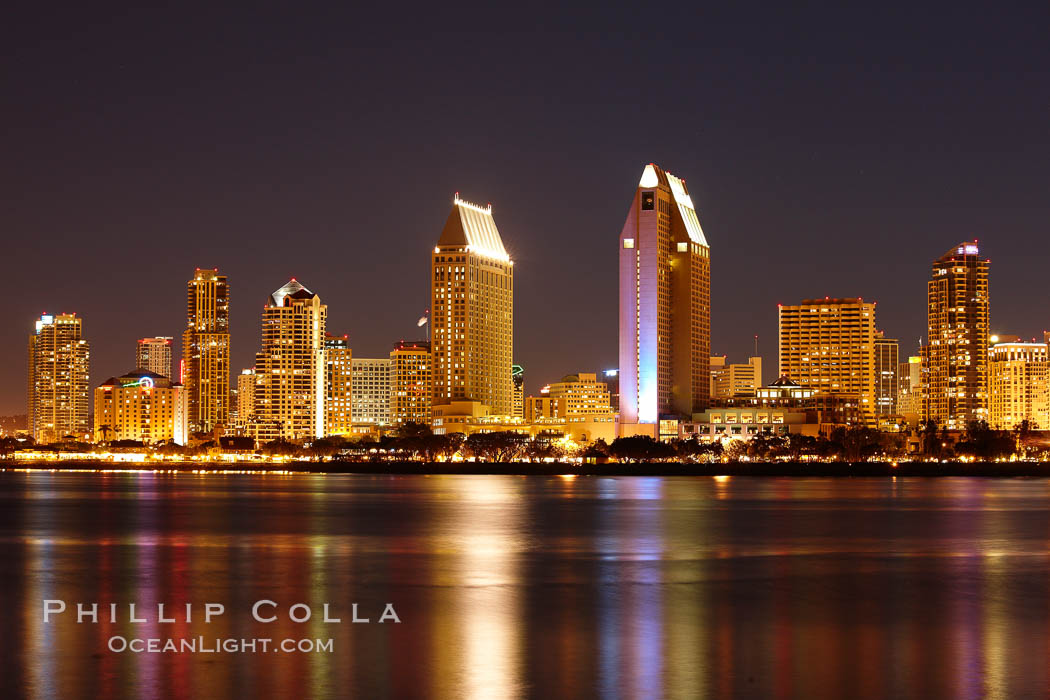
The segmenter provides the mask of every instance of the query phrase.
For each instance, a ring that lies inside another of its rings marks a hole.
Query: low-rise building
[[[172,382],[169,378],[145,370],[137,369],[122,376],[109,378],[94,390],[94,434],[97,441],[128,440],[138,441],[148,444],[172,441],[181,445],[186,444],[188,435],[187,395],[182,385]]]
[[[747,363],[727,363],[725,356],[710,357],[710,393],[712,400],[741,396],[754,395],[755,391],[762,386],[762,357],[754,356],[749,358]]]

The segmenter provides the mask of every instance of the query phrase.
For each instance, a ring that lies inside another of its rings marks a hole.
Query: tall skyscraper
[[[924,418],[949,429],[965,429],[971,421],[988,420],[989,277],[989,260],[980,258],[976,241],[961,243],[933,262],[931,278],[928,283],[928,344],[923,348],[924,376]]]
[[[187,285],[187,324],[182,343],[183,365],[180,378],[187,393],[189,428],[195,432],[210,432],[217,426],[225,426],[228,421],[230,386],[229,287],[226,275],[219,275],[217,269],[198,269]]]
[[[351,421],[357,427],[387,426],[391,424],[391,358],[352,358]]]
[[[835,401],[857,413],[865,424],[875,425],[875,304],[859,298],[804,299],[800,305],[779,305],[779,375],[788,377],[802,387],[815,389],[817,398]]]
[[[877,415],[892,415],[897,413],[897,397],[899,386],[897,376],[898,368],[899,346],[897,340],[886,338],[882,332],[877,332],[874,343],[875,401],[875,411]]]
[[[254,418],[255,392],[257,377],[254,367],[249,369],[244,369],[237,377],[237,422],[239,426],[244,427]]]
[[[520,418],[524,418],[524,369],[522,365],[518,364],[512,364],[512,373],[513,393],[512,410],[511,417]]]
[[[688,416],[705,408],[709,402],[710,316],[710,250],[685,182],[653,164],[645,166],[619,240],[619,407],[621,430],[628,424],[656,424],[662,414]]]
[[[352,431],[352,352],[346,335],[339,337],[328,335],[325,341],[326,388],[325,413],[326,435],[349,435]]]
[[[411,422],[429,425],[431,421],[431,398],[430,394],[432,382],[431,361],[431,343],[424,341],[401,341],[396,343],[390,355],[391,388],[390,407],[390,419],[393,424],[398,425]]]
[[[513,263],[505,249],[493,218],[491,205],[482,207],[461,200],[457,193],[451,211],[432,256],[432,299],[431,308],[433,371],[432,406],[445,405],[455,401],[477,401],[489,407],[489,414],[496,416],[511,416],[513,411],[512,355],[513,351]]]
[[[82,320],[74,314],[44,315],[35,322],[35,331],[29,336],[28,357],[27,426],[29,432],[38,443],[50,443],[60,441],[68,434],[79,440],[89,439],[91,432],[89,421],[89,343],[82,338]]]
[[[325,433],[325,415],[326,379],[325,346],[327,309],[318,296],[293,278],[269,296],[262,312],[261,350],[256,355],[255,367],[257,378],[252,432],[257,440],[265,442],[279,438],[294,441],[323,437]]]
[[[172,379],[172,337],[156,337],[139,339],[136,348],[135,367],[144,369],[155,374]]]

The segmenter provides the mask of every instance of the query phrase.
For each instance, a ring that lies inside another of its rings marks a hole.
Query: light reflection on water
[[[1015,697],[1047,694],[1050,611],[1048,480],[890,479],[448,477],[19,474],[0,474],[0,659],[0,697],[476,697],[480,698],[547,697]],[[131,637],[333,638],[334,654],[115,654],[105,648],[112,635]],[[121,603],[119,620],[76,625],[75,602]],[[251,604],[264,597],[280,603],[281,620],[264,626],[250,619]],[[65,599],[71,611],[50,625],[42,622],[42,600]],[[178,611],[194,603],[193,621],[157,622],[156,603]],[[299,602],[311,605],[315,615],[302,625],[287,620],[287,607]],[[201,617],[205,602],[222,602],[228,612],[206,626]],[[402,625],[376,623],[386,602],[394,603]],[[146,624],[127,621],[128,602],[148,611]],[[342,623],[325,624],[320,610],[324,602]],[[353,603],[371,624],[351,624]]]

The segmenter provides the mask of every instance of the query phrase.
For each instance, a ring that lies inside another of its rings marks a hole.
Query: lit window
[[[625,238],[623,241],[623,249],[633,249],[635,246],[635,240],[632,238]]]

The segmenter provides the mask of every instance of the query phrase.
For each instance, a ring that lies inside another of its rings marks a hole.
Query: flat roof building
[[[172,378],[172,337],[158,336],[147,338],[142,338],[137,341],[136,350],[135,367],[144,369],[164,377]]]
[[[779,305],[779,373],[833,401],[844,401],[856,407],[860,422],[874,427],[876,411],[875,390],[875,303],[858,298],[829,298],[807,299],[796,305]]]
[[[398,341],[390,354],[390,421],[397,426],[412,422],[429,426],[432,419],[431,411],[432,358],[430,341]]]
[[[1050,360],[1047,343],[1023,342],[1007,342],[992,345],[989,351],[989,424],[992,429],[1012,430],[1027,421],[1031,430],[1050,430]]]
[[[351,421],[355,427],[386,426],[391,425],[391,368],[392,362],[390,358],[352,358],[352,395]]]
[[[927,293],[928,327],[928,344],[922,348],[924,376],[924,420],[934,420],[938,426],[954,430],[964,430],[970,422],[988,419],[989,278],[989,260],[980,257],[976,240],[961,243],[933,262]]]
[[[37,443],[58,443],[68,435],[80,440],[89,439],[91,434],[89,419],[89,344],[82,336],[82,319],[72,312],[58,315],[44,314],[35,322],[35,330],[28,338],[27,429]]]
[[[226,276],[218,274],[218,269],[196,269],[193,278],[187,282],[187,326],[182,339],[182,365],[179,378],[187,391],[190,431],[195,432],[212,432],[214,428],[227,425],[228,420],[230,389],[229,283]]]

